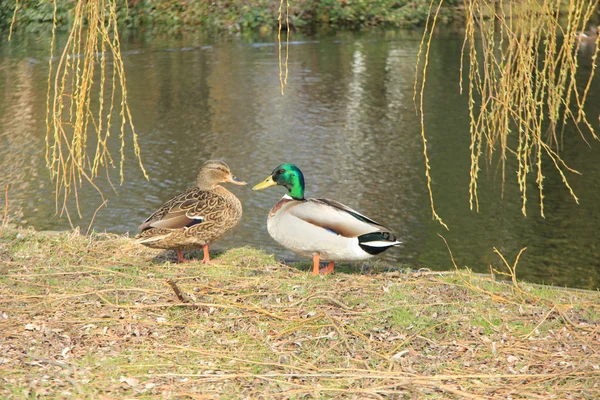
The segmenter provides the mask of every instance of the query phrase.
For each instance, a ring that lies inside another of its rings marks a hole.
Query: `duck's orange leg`
[[[178,249],[177,252],[177,259],[178,263],[182,263],[187,262],[183,256],[181,249]]]
[[[334,262],[332,261],[330,261],[327,267],[324,269],[323,274],[326,275],[330,274],[334,272]]]
[[[208,244],[204,244],[206,245],[203,245],[204,258],[203,257],[202,263],[205,264],[210,263],[210,257],[208,248]]]
[[[320,255],[317,253],[316,252],[313,256],[313,269],[311,273],[313,275],[319,275],[320,269]]]

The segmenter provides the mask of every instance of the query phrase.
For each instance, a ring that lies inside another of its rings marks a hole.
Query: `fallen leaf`
[[[123,376],[121,376],[119,380],[120,382],[125,383],[131,387],[135,387],[139,385],[139,381],[137,378],[129,377],[131,378],[126,378]]]
[[[404,356],[409,353],[409,350],[403,350],[393,355],[391,358],[395,360],[398,360]]]
[[[40,330],[40,327],[37,325],[33,324],[29,323],[31,324],[26,324],[24,328],[29,331]]]
[[[519,361],[519,358],[515,356],[511,355],[507,357],[507,362],[511,363],[511,364],[516,362]]]

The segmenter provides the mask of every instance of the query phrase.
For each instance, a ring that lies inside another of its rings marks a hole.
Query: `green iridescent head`
[[[261,190],[272,186],[279,185],[287,187],[289,196],[297,200],[304,200],[304,192],[305,186],[304,177],[300,169],[293,164],[287,163],[278,166],[273,171],[271,175],[262,182],[254,186],[252,190]]]

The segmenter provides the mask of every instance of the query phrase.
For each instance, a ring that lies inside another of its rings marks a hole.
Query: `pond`
[[[119,186],[118,170],[110,171],[117,193],[112,192],[106,178],[98,183],[110,201],[94,216],[94,230],[135,234],[138,225],[165,200],[192,185],[203,161],[217,157],[228,163],[236,175],[253,185],[265,178],[278,163],[293,162],[305,173],[308,197],[331,197],[392,228],[404,245],[385,252],[380,258],[386,263],[409,268],[454,269],[442,235],[446,239],[458,266],[484,273],[503,267],[494,247],[512,264],[520,249],[527,247],[517,266],[518,278],[539,283],[594,289],[600,287],[600,143],[590,139],[588,145],[571,125],[564,130],[562,155],[569,166],[583,173],[567,175],[580,201],[576,204],[556,172],[549,168],[545,171],[545,219],[539,216],[534,175],[530,177],[528,215],[523,217],[516,180],[510,171],[503,190],[498,160],[487,162],[480,173],[480,212],[471,211],[468,200],[470,145],[467,96],[459,93],[461,37],[450,35],[433,39],[425,97],[426,123],[436,208],[449,227],[448,231],[432,219],[426,183],[419,121],[413,100],[413,83],[420,33],[412,31],[380,31],[361,34],[345,32],[330,36],[307,37],[295,34],[289,46],[289,77],[284,96],[280,91],[277,45],[275,36],[146,40],[134,37],[122,40],[130,106],[150,181],[144,179],[129,146],[125,166],[125,182]],[[49,42],[47,37],[28,36],[0,42],[0,186],[9,185],[9,211],[13,222],[41,230],[70,229],[68,219],[55,215],[54,187],[45,165],[45,120]],[[249,245],[267,250],[286,260],[299,260],[272,240],[266,231],[266,216],[271,206],[283,195],[282,187],[254,193],[249,187],[229,186],[244,204],[244,217],[239,227],[213,247],[219,249]],[[101,200],[94,189],[86,185],[80,191],[83,219],[73,214],[73,223],[85,232]],[[597,78],[590,91],[591,113],[599,114],[600,84]],[[582,59],[581,74],[589,73],[590,63]],[[113,135],[120,134],[115,125]]]

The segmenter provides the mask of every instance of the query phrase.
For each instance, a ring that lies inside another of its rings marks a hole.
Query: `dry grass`
[[[171,254],[135,246],[128,237],[101,234],[87,237],[74,233],[45,235],[31,231],[6,228],[0,238],[0,398],[46,397],[105,398],[133,397],[222,398],[493,398],[600,398],[600,293],[528,285],[500,283],[462,271],[454,273],[383,272],[378,274],[339,273],[326,277],[312,277],[305,271],[276,262],[272,256],[250,248],[233,249],[215,257],[221,263],[205,266],[196,261],[182,265],[172,263]],[[165,281],[172,278],[193,304],[182,304]]]

